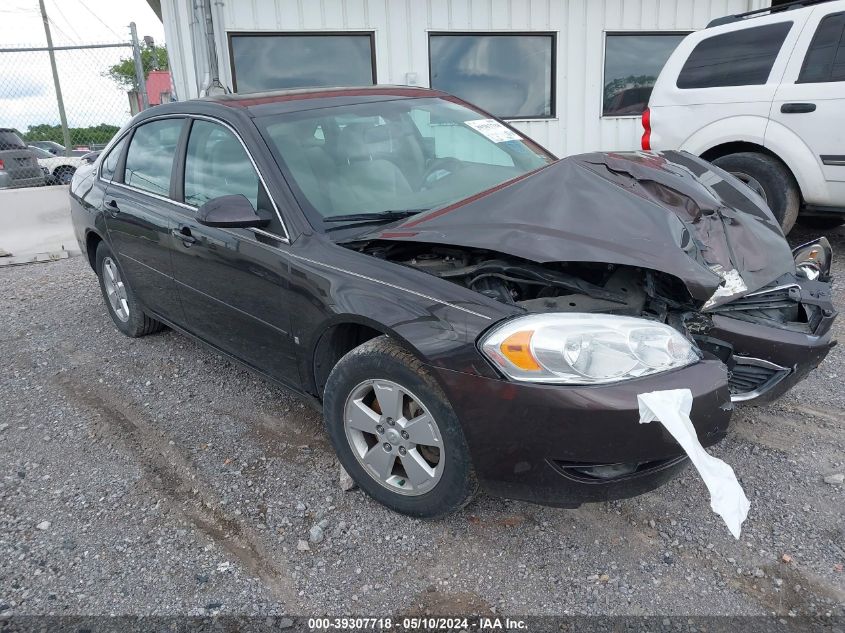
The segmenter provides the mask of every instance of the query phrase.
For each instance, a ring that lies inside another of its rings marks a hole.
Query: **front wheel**
[[[754,152],[741,152],[724,156],[711,161],[717,166],[730,173],[743,182],[766,202],[781,227],[784,234],[788,234],[797,220],[800,204],[800,197],[798,185],[788,168],[779,159],[766,154]]]
[[[69,185],[72,181],[76,169],[69,167],[59,168],[54,175],[55,180],[62,185]]]
[[[397,512],[419,517],[434,517],[460,509],[471,500],[478,487],[460,423],[440,387],[422,364],[410,353],[386,337],[379,337],[363,344],[343,357],[331,372],[325,388],[324,413],[327,430],[341,464],[361,488],[373,498]]]

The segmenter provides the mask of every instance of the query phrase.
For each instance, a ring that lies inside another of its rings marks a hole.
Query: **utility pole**
[[[53,43],[48,18],[45,7],[44,0],[39,0],[39,4],[46,37],[49,56],[56,95],[59,114],[61,124],[66,156],[70,156],[71,146],[71,140],[64,105],[60,82],[56,64]]]
[[[136,78],[137,85],[141,100],[141,111],[148,109],[149,104],[145,78],[142,62],[141,53],[135,22],[131,22],[130,27]]]

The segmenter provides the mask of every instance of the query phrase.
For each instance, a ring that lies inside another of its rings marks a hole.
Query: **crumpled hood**
[[[796,272],[791,252],[778,224],[763,201],[743,184],[716,166],[684,152],[589,153],[565,158],[527,176],[455,204],[413,217],[401,224],[356,239],[410,241],[487,249],[537,262],[596,262],[641,267],[669,273],[683,281],[693,298],[704,303],[705,308],[717,306],[765,286],[785,273]]]

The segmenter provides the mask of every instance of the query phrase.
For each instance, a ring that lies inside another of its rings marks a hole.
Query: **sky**
[[[71,127],[84,127],[101,123],[121,125],[129,119],[129,105],[125,90],[102,74],[112,65],[132,53],[129,47],[72,51],[56,51],[56,59],[68,122]],[[152,36],[157,44],[165,43],[163,26],[145,0],[44,0],[50,23],[54,46],[83,44],[129,42],[129,22],[136,22],[139,39],[146,35]],[[0,127],[14,127],[25,133],[27,126],[42,123],[58,124],[59,118],[48,55],[44,52],[10,53],[0,51]],[[40,47],[47,46],[38,0],[1,0],[0,5],[0,49],[22,47]]]

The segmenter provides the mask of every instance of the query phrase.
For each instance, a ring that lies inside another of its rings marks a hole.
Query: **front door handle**
[[[781,107],[781,113],[787,114],[800,113],[810,113],[816,111],[816,104],[812,103],[784,103]]]
[[[197,238],[193,237],[190,227],[186,226],[183,226],[177,229],[175,228],[171,230],[172,235],[180,239],[186,247],[188,247],[197,242]]]
[[[106,204],[107,209],[110,215],[114,217],[121,211],[115,199],[110,199]]]

